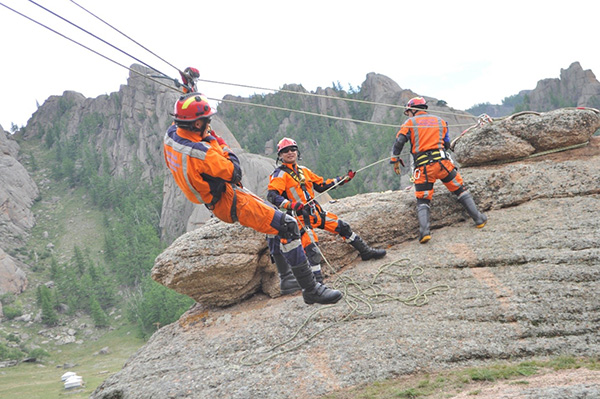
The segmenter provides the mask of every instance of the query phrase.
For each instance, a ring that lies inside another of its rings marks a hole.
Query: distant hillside
[[[468,112],[474,115],[486,114],[492,117],[499,117],[509,115],[513,113],[527,110],[543,112],[566,107],[581,107],[600,108],[600,84],[591,70],[583,70],[579,62],[574,62],[566,69],[561,69],[560,78],[552,78],[540,80],[534,90],[523,90],[517,94],[505,98],[500,105],[487,103],[478,104],[466,110]]]

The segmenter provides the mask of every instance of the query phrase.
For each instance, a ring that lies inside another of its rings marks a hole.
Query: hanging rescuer
[[[210,125],[211,118],[216,112],[209,104],[206,98],[199,93],[191,92],[181,96],[175,104],[173,114],[174,124],[168,128],[164,138],[164,148],[165,162],[180,189],[191,202],[205,205],[216,217],[227,223],[239,223],[260,232],[281,237],[280,250],[291,267],[292,272],[302,290],[305,303],[333,304],[339,301],[343,296],[340,291],[333,290],[316,281],[301,245],[299,228],[295,219],[252,194],[241,186],[242,172],[239,160],[222,138],[213,131]]]
[[[400,155],[405,143],[410,142],[412,156],[414,163],[413,177],[417,202],[417,213],[419,225],[419,243],[426,243],[431,239],[430,224],[430,205],[434,190],[434,182],[439,179],[453,195],[454,194],[473,220],[478,228],[483,228],[487,221],[487,217],[479,211],[471,195],[464,186],[463,180],[456,167],[452,161],[448,152],[450,145],[447,122],[439,117],[427,113],[428,106],[424,97],[414,97],[408,101],[404,114],[409,117],[401,127],[397,134],[392,150],[392,157],[390,162],[394,167],[395,174],[400,174]]]

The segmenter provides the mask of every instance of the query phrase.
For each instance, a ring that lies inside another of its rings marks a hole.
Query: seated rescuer
[[[289,213],[295,211],[301,230],[302,244],[305,250],[307,258],[318,281],[322,281],[321,266],[322,259],[319,248],[317,248],[318,238],[313,229],[318,228],[337,234],[359,251],[362,260],[377,259],[386,255],[385,249],[373,249],[365,243],[360,236],[353,232],[349,224],[340,219],[333,213],[324,211],[318,202],[314,200],[314,191],[323,192],[340,182],[340,186],[354,177],[355,173],[351,169],[347,175],[326,180],[305,167],[297,164],[299,153],[296,141],[289,138],[283,138],[278,144],[278,161],[282,160],[282,164],[278,166],[270,176],[267,198],[273,204]],[[277,253],[276,237],[269,244],[284,286],[285,276],[291,277],[283,258]]]
[[[236,222],[260,232],[281,237],[280,251],[291,266],[291,270],[302,290],[304,301],[308,304],[316,303],[325,304],[337,303],[342,297],[342,293],[316,282],[301,246],[299,228],[294,218],[276,209],[241,187],[242,172],[238,158],[228,147],[224,141],[210,128],[210,117],[216,113],[201,94],[192,92],[181,96],[175,104],[173,116],[175,124],[169,127],[164,138],[164,152],[166,164],[172,173],[176,183],[191,202],[204,205],[219,219],[228,223]]]
[[[414,170],[413,174],[417,201],[417,215],[420,228],[419,233],[419,243],[427,243],[431,237],[429,224],[430,214],[430,204],[434,191],[434,183],[439,178],[449,191],[456,195],[459,201],[474,221],[477,228],[483,228],[487,221],[487,217],[479,211],[470,193],[465,189],[462,178],[447,152],[450,146],[447,123],[439,117],[425,112],[428,107],[424,98],[416,97],[409,100],[403,113],[410,118],[401,127],[396,136],[396,140],[393,146],[391,162],[394,166],[395,173],[400,175],[400,166],[401,160],[399,156],[406,142],[410,142],[414,165]]]

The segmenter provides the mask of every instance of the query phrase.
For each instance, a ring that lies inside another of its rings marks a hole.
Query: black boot
[[[381,258],[385,256],[387,252],[383,249],[376,249],[369,246],[364,242],[360,236],[356,235],[354,239],[350,243],[355,249],[359,251],[362,260],[377,259]]]
[[[302,295],[306,304],[311,304],[315,303],[324,304],[333,304],[338,302],[342,298],[343,294],[339,291],[331,289],[322,284],[316,282],[312,271],[307,261],[305,261],[298,265],[291,267],[291,269],[298,283],[302,289]]]
[[[272,255],[276,265],[280,279],[280,289],[282,295],[288,295],[301,290],[301,288],[298,283],[293,274],[292,271],[285,258],[281,253],[275,253]]]
[[[419,204],[417,207],[417,213],[419,225],[419,242],[423,244],[427,242],[431,239],[430,226],[430,206],[427,204]]]
[[[471,195],[469,192],[463,192],[458,198],[458,200],[468,213],[475,223],[477,228],[483,228],[487,221],[487,216],[480,212]]]

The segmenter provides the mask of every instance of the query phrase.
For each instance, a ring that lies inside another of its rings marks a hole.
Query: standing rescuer
[[[294,218],[276,209],[241,187],[242,171],[238,158],[228,147],[224,141],[210,127],[211,116],[216,113],[202,94],[193,92],[182,95],[175,104],[173,115],[175,124],[169,127],[164,138],[164,153],[166,163],[180,189],[191,202],[205,205],[216,217],[227,223],[238,222],[257,231],[271,235],[277,235],[281,238],[280,251],[291,266],[291,270],[302,291],[305,303],[329,304],[338,302],[342,297],[342,293],[317,282],[308,263],[300,241],[300,233],[298,225]]]
[[[319,248],[317,248],[318,238],[314,232],[313,228],[319,228],[339,235],[359,252],[362,260],[377,259],[386,255],[386,250],[372,248],[365,243],[360,236],[353,232],[349,224],[340,219],[333,213],[324,211],[318,202],[314,200],[315,196],[314,191],[323,192],[337,184],[341,185],[351,180],[355,173],[351,169],[346,175],[326,180],[305,167],[297,164],[299,155],[298,146],[295,140],[288,138],[283,138],[278,144],[278,156],[282,163],[271,175],[268,190],[267,199],[276,206],[289,212],[295,211],[302,235],[302,243],[310,264],[317,279],[322,281],[321,267],[320,263],[322,259]],[[277,254],[277,247],[271,240],[270,245],[271,251],[278,268],[282,283],[282,292],[285,281],[286,268],[290,268],[283,262],[283,258]]]
[[[470,193],[465,189],[462,178],[447,152],[450,146],[447,123],[440,117],[426,113],[428,107],[424,98],[420,97],[414,97],[408,101],[404,114],[410,118],[401,127],[396,136],[396,140],[393,146],[391,162],[397,175],[400,174],[400,155],[405,143],[410,142],[414,166],[413,174],[417,204],[417,213],[419,225],[419,243],[426,243],[431,239],[430,226],[430,204],[434,191],[434,184],[437,179],[441,180],[448,190],[457,196],[458,200],[474,221],[478,229],[484,227],[488,217],[479,211]]]

